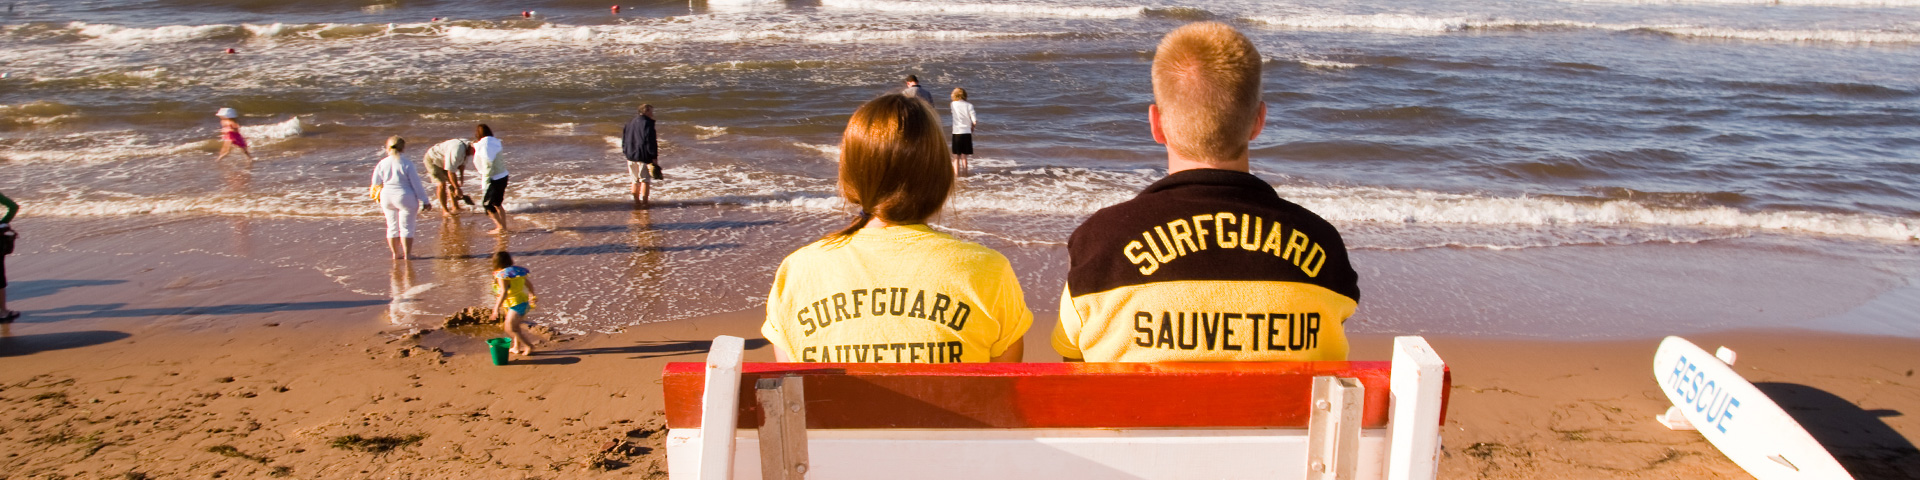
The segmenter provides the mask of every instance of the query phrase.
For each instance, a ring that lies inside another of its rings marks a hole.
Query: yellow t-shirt
[[[882,228],[868,227],[839,242],[819,241],[802,248],[787,257],[779,267],[770,292],[762,334],[785,356],[795,362],[867,363],[931,363],[986,362],[1002,354],[1031,327],[1032,315],[1008,259],[994,250],[935,231],[924,225],[902,225]]]

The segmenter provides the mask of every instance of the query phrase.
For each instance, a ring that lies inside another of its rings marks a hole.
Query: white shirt
[[[976,123],[975,110],[972,104],[964,100],[956,100],[951,103],[950,108],[953,125],[952,134],[971,134]]]
[[[489,136],[471,144],[475,151],[473,156],[476,167],[481,175],[488,180],[496,180],[509,176],[505,164],[500,158],[502,144],[497,137]]]
[[[455,171],[465,167],[470,158],[466,150],[471,144],[465,139],[449,139],[430,148],[424,156],[423,161],[431,167],[436,165],[443,170]]]
[[[392,194],[403,192],[411,194],[412,198],[423,201],[427,198],[425,194],[425,188],[414,164],[403,159],[398,154],[391,154],[379,162],[371,177],[371,184],[381,185],[383,190],[387,190]]]

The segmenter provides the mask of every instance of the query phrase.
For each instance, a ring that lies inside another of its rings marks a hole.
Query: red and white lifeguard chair
[[[1435,476],[1450,377],[1445,365],[1421,336],[1396,337],[1391,362],[1192,363],[842,364],[742,363],[742,338],[716,337],[706,363],[669,363],[664,374],[669,478],[677,480],[788,479],[1245,479],[1260,478],[1428,480]],[[736,448],[760,454],[735,456]]]

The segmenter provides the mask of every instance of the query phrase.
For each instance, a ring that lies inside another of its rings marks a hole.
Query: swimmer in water
[[[220,108],[215,115],[220,118],[222,147],[215,161],[221,160],[230,153],[233,148],[239,148],[247,158],[249,162],[253,161],[247,142],[240,132],[240,126],[237,122],[237,111],[232,108]]]

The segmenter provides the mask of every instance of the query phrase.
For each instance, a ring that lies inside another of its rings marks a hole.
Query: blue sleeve
[[[639,154],[641,160],[650,161],[657,159],[658,155],[657,130],[652,119],[647,119],[643,121],[642,143]]]
[[[622,142],[622,148],[625,158],[630,161],[638,161],[642,159],[641,154],[641,150],[645,139],[640,131],[641,116],[636,118],[628,122],[623,129]]]

